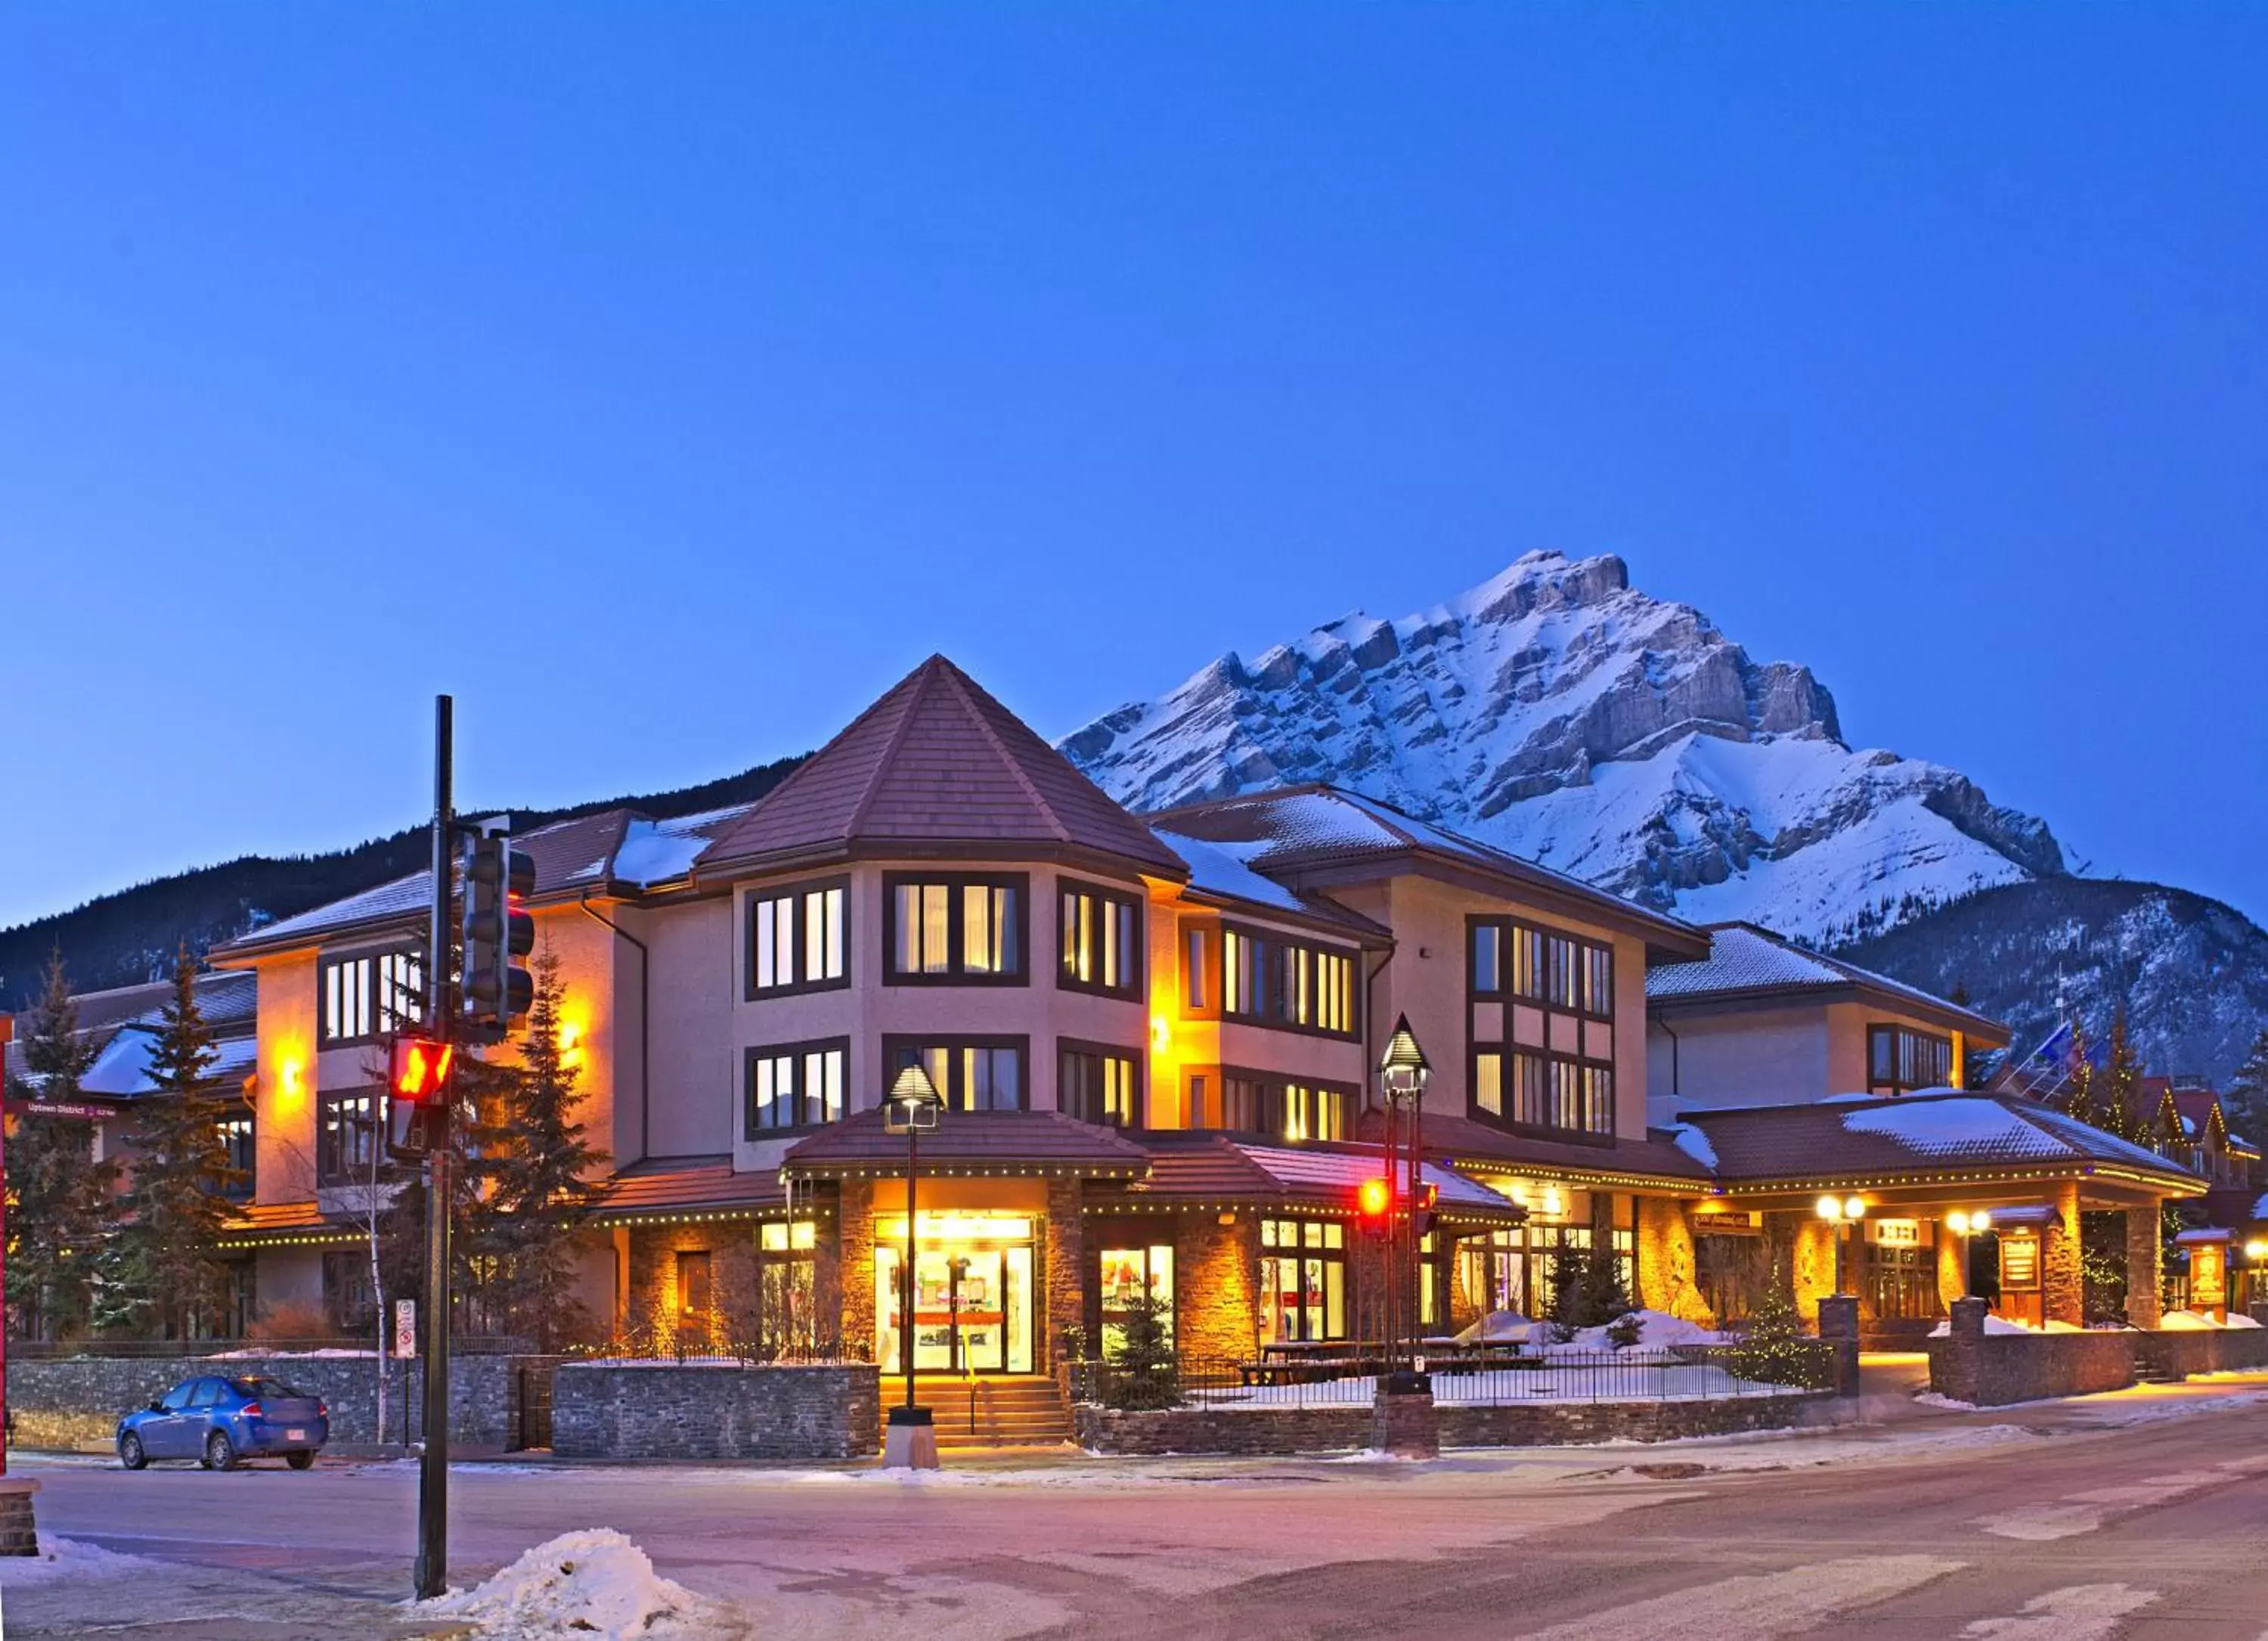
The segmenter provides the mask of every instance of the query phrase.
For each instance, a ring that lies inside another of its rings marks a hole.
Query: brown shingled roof
[[[1086,1177],[1140,1177],[1149,1170],[1149,1157],[1141,1147],[1116,1133],[1054,1112],[979,1112],[947,1110],[937,1127],[919,1137],[920,1165],[923,1174],[996,1172],[1005,1173],[1054,1172]],[[907,1138],[886,1132],[882,1110],[873,1109],[851,1115],[793,1146],[784,1159],[781,1173],[795,1178],[902,1171],[908,1153]]]
[[[1458,1167],[1497,1165],[1507,1169],[1540,1169],[1572,1176],[1589,1175],[1642,1178],[1675,1186],[1705,1186],[1712,1178],[1708,1167],[1667,1136],[1652,1131],[1644,1141],[1619,1136],[1612,1145],[1597,1145],[1515,1135],[1470,1118],[1446,1112],[1425,1112],[1422,1117],[1421,1139],[1428,1154],[1447,1157]],[[1362,1117],[1357,1133],[1365,1141],[1375,1140],[1381,1131],[1382,1116],[1372,1111]]]
[[[785,1191],[776,1172],[735,1172],[729,1155],[644,1160],[622,1170],[606,1183],[592,1211],[601,1223],[690,1210],[777,1209],[785,1205]]]
[[[1179,880],[1188,876],[1182,860],[1014,715],[945,657],[934,654],[869,707],[740,821],[721,832],[696,862],[696,873],[840,857],[853,852],[931,854],[947,846],[1045,855],[1065,852],[1112,855],[1145,871]]]

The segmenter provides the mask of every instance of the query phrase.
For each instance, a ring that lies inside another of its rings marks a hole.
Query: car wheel
[[[209,1436],[204,1450],[203,1463],[208,1470],[223,1471],[235,1467],[238,1461],[236,1451],[228,1436],[224,1431],[215,1430]]]
[[[286,1455],[288,1463],[292,1469],[304,1471],[311,1468],[315,1460],[315,1454],[311,1452],[291,1452]]]
[[[119,1455],[122,1467],[129,1470],[138,1470],[144,1467],[149,1460],[142,1441],[135,1432],[128,1431],[120,1437],[118,1445]]]

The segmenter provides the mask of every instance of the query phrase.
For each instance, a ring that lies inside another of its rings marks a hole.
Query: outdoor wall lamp
[[[1948,1229],[1962,1238],[1960,1258],[1962,1298],[1972,1297],[1972,1282],[1970,1239],[1973,1235],[1984,1233],[1992,1229],[1992,1214],[1986,1209],[1970,1211],[1955,1209],[1946,1216]]]
[[[1867,1206],[1862,1198],[1855,1195],[1845,1198],[1823,1194],[1816,1202],[1817,1216],[1833,1227],[1835,1252],[1834,1292],[1839,1297],[1845,1292],[1845,1229],[1863,1218]]]

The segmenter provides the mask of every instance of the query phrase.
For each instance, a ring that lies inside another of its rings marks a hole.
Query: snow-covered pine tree
[[[484,1109],[475,1168],[482,1187],[478,1239],[497,1261],[484,1275],[512,1332],[532,1334],[546,1350],[588,1326],[576,1297],[571,1240],[588,1215],[596,1193],[587,1176],[603,1157],[574,1115],[579,1073],[563,1034],[564,986],[557,955],[546,948],[533,962],[534,995],[517,1066],[502,1068],[496,1099]]]
[[[232,1209],[226,1193],[239,1176],[229,1164],[220,1127],[232,1102],[209,1087],[209,1074],[218,1055],[195,996],[196,963],[185,943],[177,949],[172,996],[164,1006],[147,1066],[154,1090],[137,1102],[131,1132],[132,1168],[123,1202],[128,1218],[106,1251],[101,1322],[168,1338],[213,1335],[225,1306],[228,1273],[214,1247]]]
[[[2244,1061],[2234,1074],[2222,1098],[2225,1119],[2233,1133],[2257,1144],[2268,1143],[2268,1027],[2264,1027],[2256,1038]]]
[[[92,1126],[81,1120],[40,1114],[38,1105],[72,1103],[81,1098],[81,1080],[94,1059],[95,1048],[77,1038],[77,1015],[60,951],[51,955],[41,994],[22,1042],[25,1078],[6,1090],[10,1098],[31,1102],[5,1144],[5,1172],[9,1202],[6,1296],[11,1331],[26,1338],[55,1339],[85,1325],[92,1308],[96,1267],[114,1216],[115,1164],[93,1163]]]

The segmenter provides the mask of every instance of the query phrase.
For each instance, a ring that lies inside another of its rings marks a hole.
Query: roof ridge
[[[1043,817],[1059,841],[1071,841],[1071,832],[1051,802],[1038,788],[1019,758],[1009,750],[985,708],[986,703],[999,705],[948,660],[940,656],[943,676],[959,695],[986,740],[1008,769],[1011,775]]]
[[[945,662],[941,654],[933,653],[931,658],[917,668],[908,681],[912,686],[905,691],[898,721],[891,729],[851,811],[847,831],[851,837],[858,834],[910,728],[915,709],[928,689],[937,664]],[[837,743],[847,737],[860,721],[856,719],[833,739]],[[872,713],[892,698],[887,694],[867,711]],[[816,754],[801,767],[809,767],[818,761]]]

